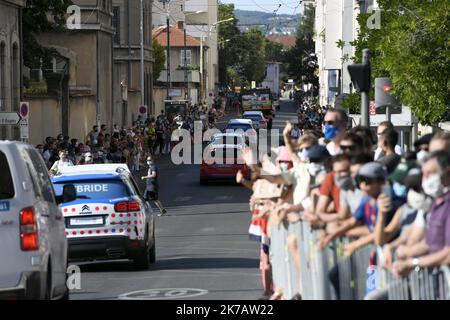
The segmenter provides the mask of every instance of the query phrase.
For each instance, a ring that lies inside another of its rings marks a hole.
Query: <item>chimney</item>
[[[184,30],[184,21],[177,21],[177,28],[180,30]]]

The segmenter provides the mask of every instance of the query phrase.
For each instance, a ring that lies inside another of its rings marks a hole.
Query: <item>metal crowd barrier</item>
[[[351,240],[344,238],[335,241],[322,251],[317,250],[319,232],[311,230],[307,223],[299,222],[294,224],[283,223],[278,226],[272,226],[270,253],[270,260],[272,264],[274,287],[277,292],[282,292],[285,299],[289,300],[300,291],[300,278],[303,291],[303,300],[334,300],[338,298],[342,300],[362,300],[368,297],[368,293],[374,299],[405,300],[450,300],[450,270],[449,266],[431,269],[421,269],[417,271],[413,271],[409,277],[401,280],[394,277],[391,273],[380,266],[380,257],[375,246],[367,246],[356,251],[349,257],[344,256],[344,245]],[[295,235],[297,239],[297,246],[300,257],[300,276],[295,267],[294,260],[288,246],[288,235]],[[339,286],[338,293],[333,288],[331,278]],[[370,265],[371,256],[378,263]]]
[[[450,300],[450,271],[449,266],[443,266],[439,267],[421,269],[412,271],[408,278],[402,279],[397,279],[390,273],[386,272],[387,276],[386,286],[387,288],[389,300]]]

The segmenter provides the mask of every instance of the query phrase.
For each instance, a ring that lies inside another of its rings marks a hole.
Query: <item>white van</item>
[[[0,260],[0,299],[68,299],[68,290],[66,286],[67,258],[67,244],[63,214],[58,206],[63,200],[72,201],[76,196],[75,186],[68,186],[64,191],[64,195],[57,199],[44,162],[39,153],[31,146],[16,142],[0,141]]]

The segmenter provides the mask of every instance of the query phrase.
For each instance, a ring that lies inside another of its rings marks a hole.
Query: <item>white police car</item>
[[[65,220],[66,234],[68,241],[68,254],[70,260],[132,259],[138,269],[146,269],[156,260],[155,239],[155,225],[153,211],[149,203],[145,201],[135,181],[126,165],[108,164],[65,167],[61,174],[52,178],[56,194],[61,194],[65,185],[74,185],[77,191],[77,201],[66,203],[61,206]]]

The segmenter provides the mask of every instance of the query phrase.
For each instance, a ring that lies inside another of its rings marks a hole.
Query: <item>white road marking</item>
[[[232,200],[234,198],[231,196],[219,196],[214,198],[216,199],[214,200],[224,201],[228,200]]]
[[[190,196],[186,196],[184,197],[178,197],[173,201],[178,202],[184,202],[189,201],[193,199],[194,198]]]

